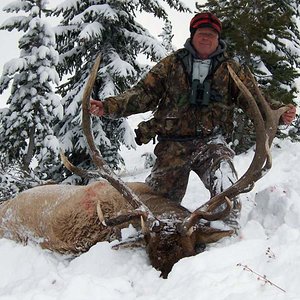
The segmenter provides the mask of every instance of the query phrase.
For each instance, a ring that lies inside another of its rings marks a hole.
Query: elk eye
[[[153,226],[151,231],[155,233],[156,233],[160,231],[160,226]]]
[[[195,245],[195,249],[196,253],[201,253],[205,251],[206,245],[207,244],[202,243],[198,243]]]

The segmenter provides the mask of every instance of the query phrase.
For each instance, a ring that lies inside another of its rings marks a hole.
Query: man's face
[[[195,33],[192,40],[192,44],[194,47],[197,53],[200,58],[205,59],[214,52],[217,48],[219,43],[218,38],[218,34],[214,29],[210,28],[198,28]]]

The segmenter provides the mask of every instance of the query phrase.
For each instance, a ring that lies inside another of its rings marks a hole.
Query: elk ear
[[[195,231],[194,232],[196,239],[197,243],[201,243],[205,244],[217,242],[219,240],[225,237],[232,236],[230,235],[234,234],[234,230],[222,230],[214,228],[208,227],[203,227],[199,228]]]

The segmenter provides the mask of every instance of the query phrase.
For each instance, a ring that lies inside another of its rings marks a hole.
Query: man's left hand
[[[291,108],[283,114],[282,114],[281,118],[285,125],[290,125],[295,118],[296,116],[296,107],[294,105],[290,104],[287,106]]]

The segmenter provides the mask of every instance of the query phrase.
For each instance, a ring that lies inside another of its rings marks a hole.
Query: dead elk
[[[147,248],[151,264],[162,272],[162,276],[166,277],[172,267],[180,258],[196,254],[196,247],[198,243],[203,244],[216,241],[225,236],[230,235],[231,231],[224,231],[203,226],[186,234],[182,234],[180,226],[184,219],[191,214],[188,210],[166,199],[156,195],[143,183],[128,183],[129,188],[147,205],[155,217],[152,221],[147,218],[147,213],[137,210],[132,210],[131,206],[118,191],[106,182],[98,181],[85,186],[53,185],[36,187],[19,194],[17,197],[2,204],[0,208],[0,236],[8,238],[25,243],[29,240],[40,244],[44,248],[61,253],[79,254],[86,251],[97,242],[110,241],[119,237],[120,229],[128,226],[129,221],[138,229],[143,230],[142,238]],[[213,219],[212,214],[206,213],[209,219]],[[143,229],[140,227],[143,222]]]
[[[0,236],[23,242],[33,241],[48,249],[62,253],[82,253],[98,242],[120,238],[120,229],[127,226],[129,222],[140,230],[140,239],[145,245],[152,266],[161,271],[162,277],[166,278],[176,262],[184,257],[195,255],[199,245],[214,242],[234,232],[230,230],[221,230],[210,227],[209,222],[204,223],[200,220],[212,221],[221,219],[227,216],[231,210],[230,199],[242,192],[248,191],[251,186],[271,167],[271,159],[269,147],[275,134],[279,118],[286,108],[275,111],[270,110],[263,97],[257,87],[257,99],[255,100],[244,85],[239,81],[232,69],[228,66],[230,72],[233,79],[253,108],[252,115],[257,134],[256,154],[247,172],[231,187],[213,198],[192,213],[183,207],[155,193],[144,183],[125,183],[113,173],[105,163],[94,143],[89,116],[89,102],[90,96],[100,62],[99,57],[92,70],[84,92],[82,105],[83,115],[83,130],[86,137],[92,159],[97,168],[94,172],[78,169],[65,159],[64,164],[73,171],[85,176],[98,174],[106,180],[97,181],[86,186],[54,185],[36,187],[21,193],[16,197],[0,205]],[[259,110],[256,101],[260,104]],[[219,209],[225,206],[224,210]]]

